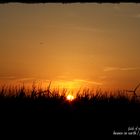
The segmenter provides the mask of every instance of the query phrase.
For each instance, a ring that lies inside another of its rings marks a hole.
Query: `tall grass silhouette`
[[[4,85],[0,87],[0,123],[4,122],[4,126],[6,123],[13,125],[18,121],[20,125],[17,126],[20,128],[26,124],[26,127],[26,129],[33,129],[36,133],[38,129],[37,125],[39,125],[39,129],[43,132],[48,134],[53,129],[54,133],[58,130],[61,134],[63,130],[69,136],[68,132],[69,128],[78,133],[78,135],[88,134],[88,136],[93,136],[92,133],[99,136],[101,133],[105,135],[112,135],[112,132],[116,129],[118,130],[127,129],[127,127],[133,125],[133,126],[140,125],[140,98],[134,98],[128,94],[126,90],[118,90],[113,92],[109,91],[102,91],[101,89],[93,90],[85,89],[77,91],[73,100],[69,101],[67,99],[68,91],[65,89],[61,90],[57,88],[51,89],[51,82],[45,90],[33,84],[31,89],[27,89],[24,85],[20,86],[8,86]],[[27,126],[31,127],[27,128]],[[48,130],[46,133],[46,129]],[[42,128],[45,127],[45,129]]]
[[[103,91],[100,89],[95,90],[95,91],[87,89],[79,90],[76,94],[74,100],[70,101],[67,101],[67,97],[68,93],[66,88],[60,91],[60,89],[53,88],[55,89],[50,89],[51,83],[49,84],[45,90],[43,88],[37,87],[33,82],[33,84],[31,89],[27,89],[24,85],[18,86],[8,86],[4,85],[0,87],[0,103],[4,103],[2,104],[7,106],[7,104],[14,104],[18,103],[17,109],[18,107],[19,109],[19,105],[26,104],[28,109],[29,106],[40,106],[43,108],[49,108],[53,111],[55,104],[56,106],[55,110],[60,110],[64,108],[66,107],[64,106],[70,106],[72,110],[82,110],[86,105],[89,109],[96,107],[94,106],[102,105],[104,108],[104,105],[110,106],[112,109],[116,104],[117,106],[122,105],[128,105],[126,106],[133,105],[140,105],[140,101],[139,98],[134,98],[133,96],[129,96],[125,90],[120,90],[112,92],[110,91]]]

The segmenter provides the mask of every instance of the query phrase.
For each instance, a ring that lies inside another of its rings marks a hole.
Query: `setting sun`
[[[68,95],[67,96],[67,100],[72,101],[74,98],[74,96],[70,94]]]
[[[140,136],[140,45],[140,3],[135,1],[130,3],[124,1],[96,1],[90,2],[82,1],[78,2],[61,0],[52,1],[48,0],[0,0],[0,115],[0,123],[1,127],[9,126],[6,132],[16,136],[24,132],[25,136],[29,131],[33,137],[39,136],[40,139],[46,137],[44,139],[55,138],[57,133],[57,140],[60,136],[66,139],[65,135],[72,137],[76,135],[80,139],[84,137],[87,139],[102,136],[135,136]],[[16,127],[17,130],[11,128]]]

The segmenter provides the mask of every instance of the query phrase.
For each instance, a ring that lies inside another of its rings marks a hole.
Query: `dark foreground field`
[[[23,137],[29,139],[29,135],[32,139],[36,138],[41,139],[62,139],[60,138],[69,139],[93,139],[96,137],[120,137],[116,135],[125,135],[134,137],[140,135],[138,129],[140,129],[140,103],[138,98],[134,96],[128,97],[126,93],[121,91],[118,91],[116,96],[111,95],[103,94],[99,91],[93,94],[87,90],[82,92],[82,94],[77,94],[77,97],[72,101],[66,101],[66,92],[64,91],[61,95],[55,90],[51,92],[48,90],[45,91],[41,90],[37,91],[33,88],[27,95],[24,88],[8,90],[1,88],[0,93],[0,138],[4,133],[4,137],[10,136],[11,138],[18,137],[19,139]],[[5,136],[4,131],[6,134]]]

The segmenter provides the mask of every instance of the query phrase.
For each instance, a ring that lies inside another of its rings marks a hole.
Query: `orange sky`
[[[88,86],[89,87],[114,88],[130,88],[135,87],[136,84],[140,82],[140,8],[140,4],[102,4],[89,3],[85,4],[1,4],[0,7],[0,83],[31,83],[35,80],[39,82],[46,83],[50,81],[56,86],[72,88],[76,88]]]

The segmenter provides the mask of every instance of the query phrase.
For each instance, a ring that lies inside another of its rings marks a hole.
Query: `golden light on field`
[[[74,100],[74,96],[70,94],[68,95],[66,96],[68,97],[66,97],[68,101],[70,101]]]

